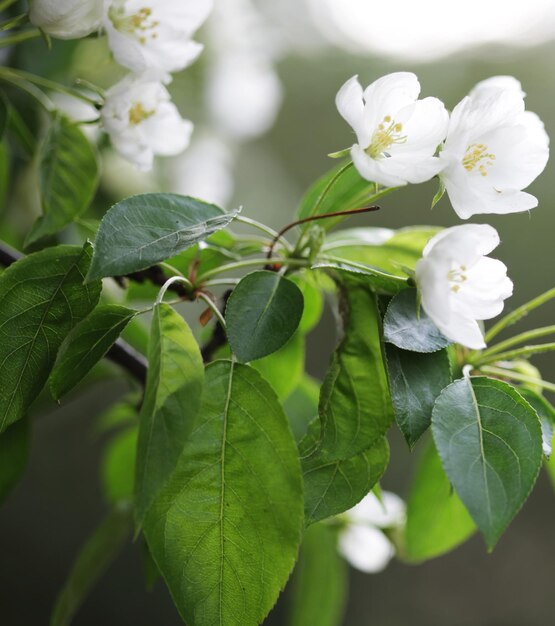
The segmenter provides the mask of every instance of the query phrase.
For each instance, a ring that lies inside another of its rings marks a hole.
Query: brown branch
[[[278,232],[272,241],[267,254],[268,260],[272,257],[275,246],[281,237],[290,230],[295,227],[306,223],[323,219],[346,216],[365,213],[380,210],[380,206],[370,206],[350,210],[333,212],[312,216],[298,220],[287,225]]]

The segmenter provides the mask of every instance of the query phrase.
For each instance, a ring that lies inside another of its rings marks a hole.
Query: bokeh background
[[[358,73],[364,85],[390,71],[411,70],[420,77],[423,95],[437,95],[451,109],[479,79],[506,73],[521,79],[529,108],[539,114],[551,135],[555,135],[555,3],[551,0],[442,0],[216,0],[216,10],[198,37],[207,47],[199,62],[174,79],[171,89],[183,115],[196,123],[195,140],[184,156],[159,161],[151,175],[140,174],[118,158],[101,138],[104,166],[101,187],[93,211],[99,217],[112,202],[139,191],[172,190],[219,202],[229,208],[241,205],[245,213],[278,228],[291,220],[302,192],[310,182],[333,165],[326,154],[351,145],[351,131],[334,109],[334,95],[347,78]],[[104,364],[79,392],[58,408],[42,397],[33,413],[34,428],[31,460],[23,481],[0,510],[0,625],[5,626],[39,626],[47,623],[47,615],[80,545],[108,510],[101,493],[98,469],[105,441],[95,430],[96,416],[129,390],[129,383]],[[553,622],[553,590],[555,546],[553,488],[543,471],[532,496],[491,555],[478,536],[448,555],[416,567],[394,561],[382,575],[363,575],[353,571],[345,626],[542,626]],[[507,264],[516,289],[507,307],[512,309],[554,284],[554,161],[529,190],[540,199],[539,207],[528,213],[485,219],[500,231],[502,242],[495,255]],[[161,582],[149,594],[144,591],[142,548],[139,542],[129,546],[108,572],[75,619],[76,626],[157,626],[173,626],[181,623]],[[61,81],[81,77],[107,87],[120,75],[102,39],[90,39],[80,42],[56,42],[49,54],[41,42],[32,42],[3,53],[5,62]],[[436,190],[434,182],[407,188],[383,200],[381,212],[352,220],[347,224],[398,227],[415,224],[455,225],[458,221],[446,197],[432,210],[428,207]],[[40,209],[33,189],[36,173],[17,153],[2,199],[0,226],[2,238],[17,246]],[[308,367],[310,374],[322,378],[335,340],[335,324],[328,309],[320,326],[309,336]],[[392,432],[392,463],[383,480],[383,487],[406,496],[417,451],[409,453],[400,438]],[[521,329],[553,323],[554,307],[549,305],[521,323]],[[42,121],[32,113],[29,101],[20,96],[18,108],[32,126],[40,130]],[[287,596],[267,620],[268,625],[286,625]],[[547,380],[555,380],[555,360],[549,356],[535,359]],[[60,101],[71,115],[88,115],[68,101]]]

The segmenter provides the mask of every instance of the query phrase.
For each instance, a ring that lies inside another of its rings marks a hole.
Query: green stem
[[[498,361],[509,361],[518,358],[525,358],[537,354],[553,351],[555,350],[555,342],[526,346],[513,350],[499,353],[494,355],[490,355],[485,358],[480,358],[476,363],[476,365],[492,363]]]
[[[204,301],[210,308],[213,311],[222,327],[225,329],[226,327],[226,323],[224,318],[222,314],[215,303],[211,299],[208,295],[202,292],[196,292],[196,296]]]
[[[505,328],[517,322],[533,310],[552,299],[555,298],[555,288],[553,288],[519,307],[512,312],[505,316],[486,333],[485,339],[486,343],[490,341],[494,337]]]
[[[353,162],[349,161],[343,166],[339,170],[332,178],[325,187],[315,204],[311,211],[311,216],[317,213],[323,202],[333,186],[334,186],[341,176],[349,169],[354,166]]]
[[[78,90],[73,89],[50,80],[21,70],[15,70],[10,68],[2,67],[0,70],[0,79],[9,81],[11,79],[23,80],[43,88],[58,92],[84,101],[90,105],[96,107],[99,103],[95,100],[89,97]]]
[[[18,0],[4,0],[0,2],[0,12],[5,10],[11,6],[11,5],[15,4]]]
[[[273,239],[279,239],[286,249],[291,250],[292,248],[288,241],[281,237],[278,232],[262,223],[247,217],[239,215],[234,218],[234,221],[246,224],[261,231],[268,235]]]
[[[551,392],[555,392],[555,384],[550,382],[539,379],[501,368],[490,366],[485,366],[480,368],[481,372],[492,375],[497,377],[509,379],[525,383],[536,385]]]
[[[55,106],[48,96],[33,84],[23,79],[19,79],[15,77],[10,77],[6,76],[2,77],[0,68],[0,79],[24,91],[37,101],[50,115],[55,111]]]
[[[4,32],[10,30],[19,25],[25,24],[28,20],[28,14],[25,13],[9,19],[5,21],[0,24],[0,32]]]
[[[237,285],[240,279],[234,278],[227,279],[215,279],[203,282],[204,287],[227,286],[233,286]]]
[[[307,267],[309,264],[306,259],[292,259],[281,257],[274,257],[268,258],[247,259],[233,263],[227,264],[206,272],[197,278],[197,283],[202,284],[207,279],[213,276],[217,276],[222,273],[260,265],[275,264],[281,264],[290,266]]]
[[[4,48],[29,40],[41,37],[41,32],[37,29],[30,30],[26,30],[10,36],[0,38],[0,48]]]
[[[478,358],[487,357],[491,355],[496,354],[513,346],[522,343],[548,335],[555,333],[555,325],[543,327],[521,333],[496,344],[485,350],[481,354]]]

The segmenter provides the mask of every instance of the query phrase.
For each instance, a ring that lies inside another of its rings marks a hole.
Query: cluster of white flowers
[[[114,147],[126,158],[144,170],[151,169],[154,155],[179,155],[189,144],[192,128],[191,122],[182,119],[177,108],[172,102],[166,86],[171,80],[170,73],[183,70],[196,60],[204,47],[192,39],[195,32],[207,18],[213,6],[213,0],[92,0],[77,3],[70,0],[33,0],[30,11],[30,21],[52,37],[64,39],[80,38],[97,31],[105,32],[114,57],[119,64],[130,70],[130,74],[107,91],[101,115],[102,125],[111,137]]]
[[[395,547],[383,530],[394,530],[403,526],[405,522],[406,512],[405,502],[394,493],[383,491],[379,500],[372,491],[354,507],[340,517],[346,523],[339,534],[339,550],[349,563],[357,569],[366,573],[377,573],[383,570],[395,554]]]
[[[347,81],[337,94],[336,102],[340,114],[353,128],[358,142],[351,147],[352,160],[361,176],[386,188],[424,182],[438,176],[458,216],[463,219],[486,213],[504,214],[525,211],[538,206],[537,198],[523,191],[545,168],[549,155],[549,139],[539,116],[525,110],[524,93],[519,82],[514,77],[498,76],[481,82],[455,107],[450,116],[442,102],[430,97],[419,100],[420,84],[413,73],[399,72],[382,77],[363,90],[356,76]],[[462,225],[445,230],[429,242],[416,268],[416,279],[422,295],[422,306],[446,337],[472,349],[486,347],[479,321],[492,318],[502,311],[505,299],[512,294],[512,286],[503,263],[485,256],[499,244],[498,234],[493,227],[486,225]]]

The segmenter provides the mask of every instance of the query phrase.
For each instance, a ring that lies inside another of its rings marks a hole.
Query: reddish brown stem
[[[310,222],[328,218],[339,217],[365,213],[380,210],[380,206],[374,206],[365,207],[343,211],[333,212],[312,216],[298,220],[287,225],[278,232],[272,241],[267,254],[268,259],[272,257],[275,245],[282,236],[294,227]]]

